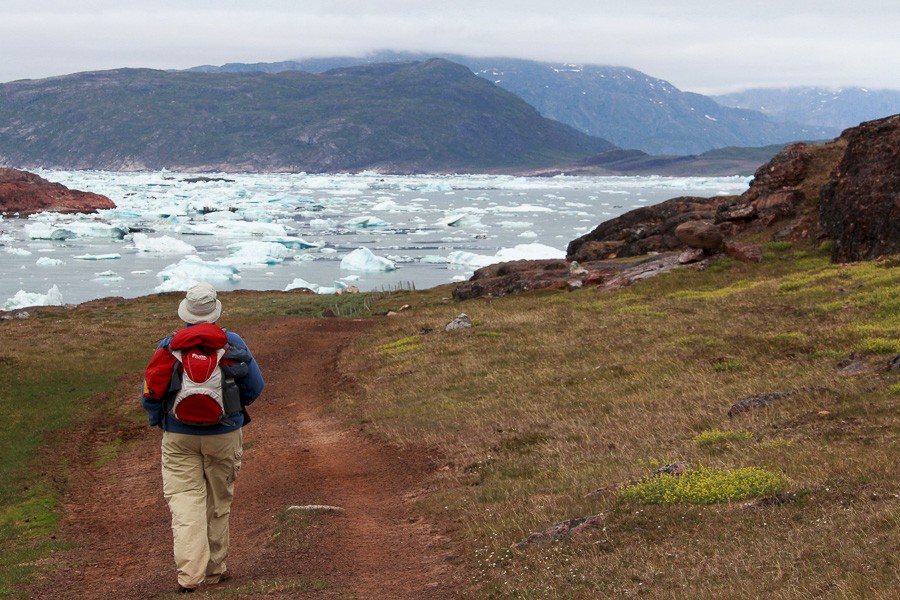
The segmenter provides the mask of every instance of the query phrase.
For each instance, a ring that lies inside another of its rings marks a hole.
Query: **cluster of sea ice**
[[[62,294],[57,285],[53,285],[46,294],[28,292],[24,290],[20,290],[12,297],[6,300],[2,307],[2,310],[10,311],[33,306],[60,306],[64,304]]]

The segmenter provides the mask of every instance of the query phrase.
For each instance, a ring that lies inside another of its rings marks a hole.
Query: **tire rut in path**
[[[254,421],[245,428],[245,457],[232,509],[232,548],[228,563],[234,579],[215,587],[246,589],[237,598],[279,598],[432,599],[452,598],[458,578],[451,561],[452,550],[448,540],[412,516],[404,499],[421,490],[428,472],[426,459],[381,445],[325,414],[324,408],[342,381],[336,365],[339,353],[349,340],[369,325],[363,321],[285,319],[270,320],[254,330],[241,332],[262,368],[267,385],[262,397],[250,409]],[[35,598],[154,598],[176,588],[168,510],[163,499],[159,471],[159,430],[144,428],[117,460],[98,469],[85,465],[75,470],[63,507],[62,537],[78,544],[76,549],[60,553],[50,560],[51,572],[31,590]],[[314,504],[341,506],[341,513],[304,515],[300,528],[274,535],[284,524],[287,507]],[[305,592],[268,590],[266,582],[302,579],[323,583],[323,590]]]

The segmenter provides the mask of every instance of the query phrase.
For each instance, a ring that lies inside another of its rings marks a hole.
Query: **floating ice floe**
[[[184,224],[177,229],[180,233],[188,235],[211,235],[223,237],[253,237],[276,236],[287,236],[287,231],[283,225],[274,223],[239,221],[220,221],[222,222]]]
[[[308,224],[310,228],[315,229],[330,229],[335,226],[335,222],[330,219],[315,218],[310,220]]]
[[[518,245],[512,248],[505,248],[500,250],[493,256],[481,255],[463,251],[453,251],[448,256],[449,264],[479,268],[494,264],[519,260],[529,260],[558,259],[565,258],[565,252],[552,247],[537,243]]]
[[[62,260],[54,258],[46,257],[41,257],[36,260],[36,266],[49,267],[61,266],[65,264]]]
[[[77,234],[73,231],[64,227],[50,223],[37,222],[24,225],[25,235],[32,240],[52,240],[59,241],[76,238]]]
[[[116,272],[110,270],[102,272],[98,273],[95,273],[94,281],[111,282],[124,281],[124,278],[118,275]]]
[[[20,290],[12,297],[6,300],[2,308],[4,310],[17,310],[23,308],[34,306],[59,306],[63,305],[63,300],[61,292],[57,286],[53,285],[50,289],[47,294],[33,293],[24,290]]]
[[[65,228],[75,233],[78,238],[89,238],[112,239],[119,240],[123,239],[128,232],[127,228],[102,222],[91,221],[87,222],[76,222],[78,221],[65,224]]]
[[[467,213],[449,215],[439,220],[436,224],[439,225],[449,227],[484,227],[478,215]]]
[[[221,262],[236,266],[245,266],[281,264],[285,258],[289,257],[292,253],[286,246],[276,242],[254,241],[247,241],[227,245],[227,249],[232,255]]]
[[[367,248],[359,248],[346,255],[341,261],[340,268],[346,270],[366,272],[392,271],[396,269],[396,265],[391,261],[385,258],[377,256]]]
[[[199,282],[205,282],[216,286],[227,285],[240,279],[238,267],[217,262],[204,261],[196,256],[189,256],[177,263],[168,266],[158,273],[157,277],[163,282],[155,288],[155,292],[176,291],[185,291],[193,285]]]
[[[160,254],[173,254],[186,255],[196,252],[196,248],[192,245],[170,236],[163,236],[153,238],[146,234],[142,233],[134,233],[132,239],[135,248],[140,252]]]
[[[5,252],[12,255],[21,256],[31,256],[32,252],[23,248],[10,247],[5,248]]]
[[[80,260],[98,261],[101,260],[116,260],[121,258],[121,255],[117,253],[109,253],[105,254],[92,255],[90,254],[78,255],[72,257],[72,258]]]
[[[343,224],[350,227],[366,228],[383,227],[387,225],[387,222],[375,216],[360,216],[362,217],[357,217],[344,222]]]
[[[319,244],[307,241],[302,238],[298,237],[268,236],[263,238],[262,242],[272,242],[280,244],[288,248],[297,249],[307,249],[319,247],[322,244]]]

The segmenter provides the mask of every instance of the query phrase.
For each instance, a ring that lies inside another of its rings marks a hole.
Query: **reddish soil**
[[[454,551],[448,539],[411,510],[410,501],[423,491],[433,468],[421,454],[391,448],[327,415],[325,409],[337,387],[346,384],[337,368],[338,355],[349,339],[368,326],[360,321],[281,319],[243,333],[263,371],[267,388],[251,409],[253,420],[244,430],[246,450],[232,511],[231,554],[227,562],[234,578],[200,592],[199,596],[245,598],[442,599],[454,597],[461,579],[452,561]],[[109,429],[95,423],[77,432],[71,449],[68,491],[64,499],[61,538],[75,544],[74,549],[58,552],[49,559],[44,575],[30,590],[32,597],[52,600],[66,598],[114,598],[129,599],[166,597],[176,589],[169,514],[162,496],[159,429],[131,425],[125,435],[131,439],[115,460],[101,467],[94,466],[96,453],[85,451],[109,438]],[[340,506],[344,512],[301,514],[284,510],[289,506],[313,504]],[[297,588],[301,579],[316,583],[311,590]],[[120,401],[137,403],[133,395]],[[134,375],[135,390],[140,376]]]

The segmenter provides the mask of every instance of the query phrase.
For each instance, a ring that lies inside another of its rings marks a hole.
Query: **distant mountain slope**
[[[854,126],[862,122],[900,113],[900,90],[871,90],[853,87],[836,90],[811,87],[752,89],[713,97],[716,101],[725,106],[757,110],[775,119],[803,123],[813,126],[843,129]]]
[[[441,57],[467,66],[477,74],[516,94],[535,107],[545,116],[570,125],[586,133],[606,139],[623,148],[638,149],[651,154],[698,154],[715,148],[764,146],[794,141],[833,138],[840,129],[785,124],[756,111],[724,107],[705,95],[683,92],[664,80],[654,78],[633,69],[607,66],[555,64],[505,58],[479,58],[457,55],[441,55]],[[297,69],[314,72],[350,65],[401,60],[421,60],[429,55],[382,52],[363,58],[345,57],[321,58],[266,64],[231,64],[220,67],[202,66],[195,70],[235,72],[253,70],[265,71]]]
[[[202,73],[128,69],[78,74],[36,81],[19,81],[0,85],[0,163],[24,167],[139,169],[325,171],[354,171],[371,169],[393,172],[511,169],[545,166],[579,159],[615,146],[545,118],[523,100],[474,75],[466,68],[438,58],[426,62],[373,65],[313,74],[298,71],[274,73]]]

